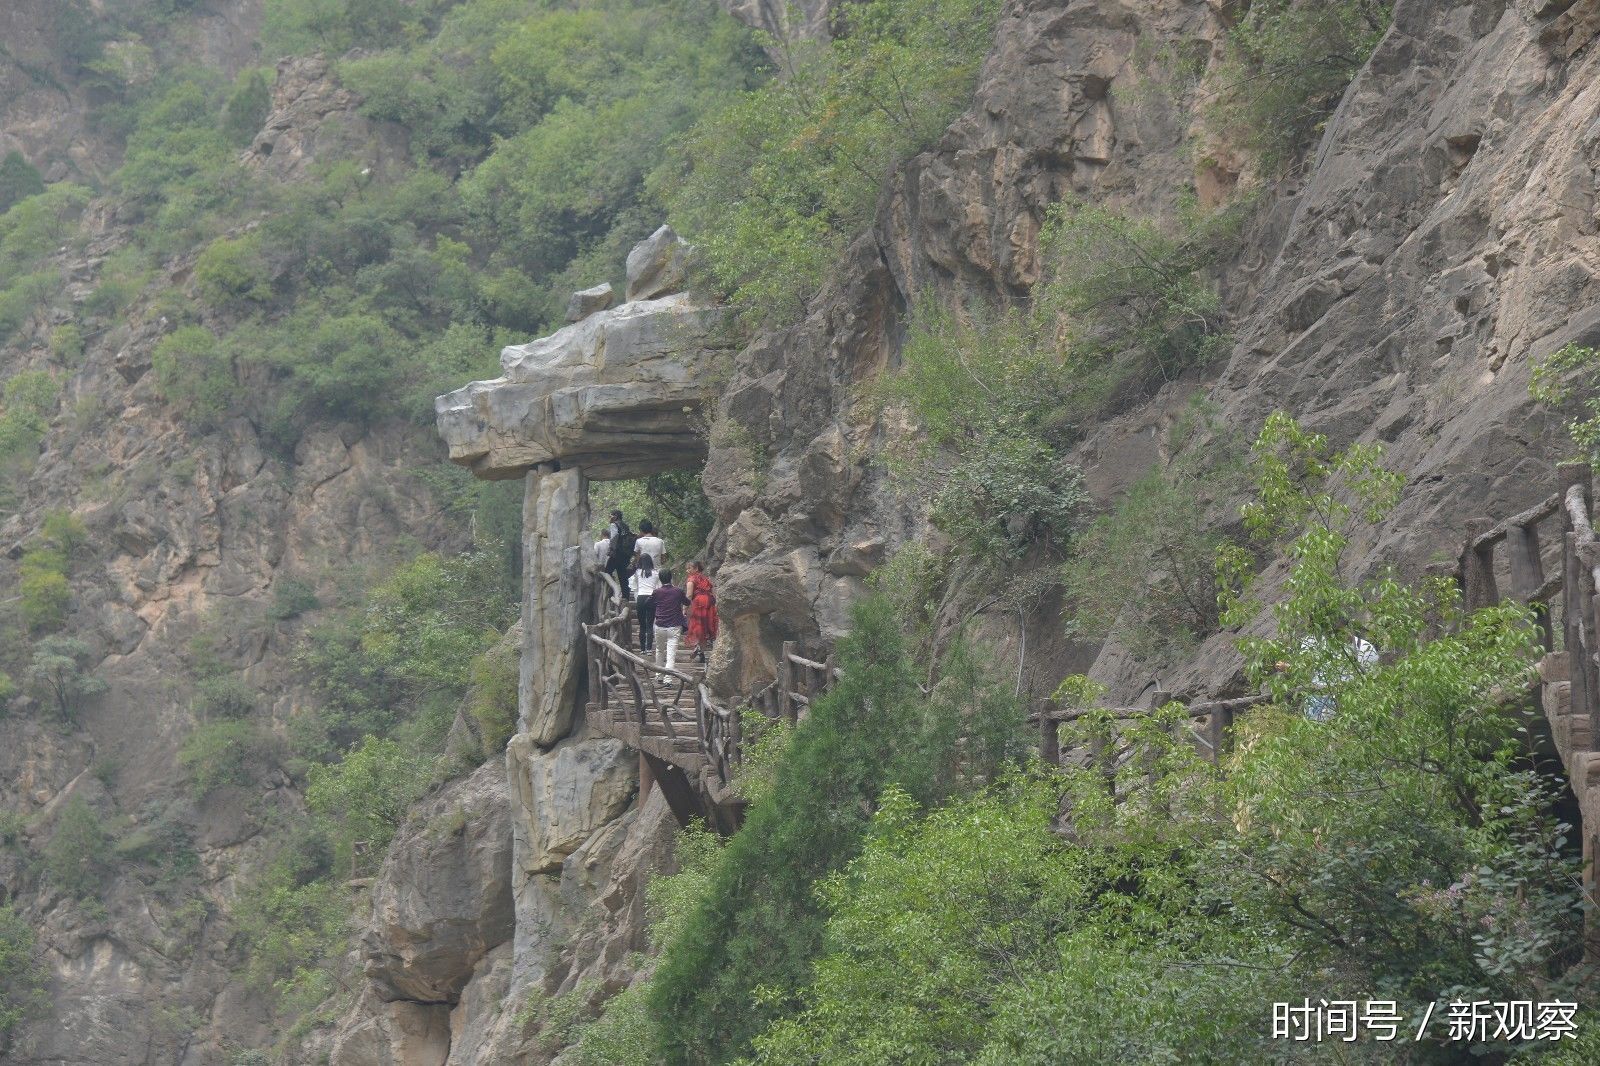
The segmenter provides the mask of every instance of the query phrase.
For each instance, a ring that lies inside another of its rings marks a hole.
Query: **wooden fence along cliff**
[[[1532,508],[1497,523],[1486,517],[1470,521],[1457,561],[1429,569],[1456,578],[1469,611],[1510,599],[1534,609],[1545,654],[1539,665],[1538,700],[1581,813],[1585,897],[1597,903],[1596,859],[1600,854],[1600,751],[1594,750],[1595,723],[1600,720],[1600,548],[1592,520],[1591,471],[1586,464],[1561,465],[1557,491]],[[697,670],[669,670],[628,649],[634,613],[611,576],[602,574],[596,595],[595,624],[583,626],[588,658],[588,723],[597,732],[619,739],[642,752],[642,789],[656,781],[681,823],[700,816],[726,832],[740,824],[743,804],[732,785],[743,756],[742,708],[752,707],[768,719],[797,723],[841,675],[829,650],[819,659],[801,655],[795,642],[782,644],[775,680],[739,701],[718,703]],[[1229,751],[1236,716],[1270,700],[1265,694],[1228,699],[1201,699],[1185,702],[1195,745],[1213,763]],[[1050,764],[1061,763],[1060,726],[1091,713],[1132,720],[1172,701],[1168,693],[1156,691],[1145,707],[1063,708],[1050,700],[1041,701],[1030,717],[1039,727],[1041,757]],[[1125,749],[1087,752],[1110,770],[1135,755]],[[1590,957],[1600,957],[1600,923],[1591,909]],[[1546,574],[1545,545],[1554,564],[1556,535],[1560,537],[1559,570]],[[1561,592],[1560,650],[1552,605]]]

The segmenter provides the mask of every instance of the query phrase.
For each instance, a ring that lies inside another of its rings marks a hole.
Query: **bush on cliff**
[[[1254,0],[1228,35],[1225,57],[1216,76],[1219,87],[1208,105],[1209,116],[1224,134],[1255,155],[1268,170],[1283,166],[1310,144],[1338,103],[1346,87],[1366,62],[1390,25],[1391,0]]]
[[[839,648],[845,676],[795,732],[774,775],[769,796],[751,809],[745,826],[720,853],[701,898],[668,943],[650,987],[649,1003],[661,1026],[662,1053],[669,1062],[722,1062],[740,1053],[765,1024],[791,1009],[823,944],[823,914],[815,893],[817,883],[858,851],[880,793],[893,783],[921,802],[935,803],[1019,755],[1017,732],[1023,715],[1008,686],[991,680],[974,655],[960,647],[945,661],[944,675],[929,697],[918,685],[927,670],[916,658],[887,599],[873,596],[855,608],[851,635]],[[969,737],[963,758],[955,742],[963,733]]]
[[[4,1046],[5,1036],[30,1013],[44,1004],[45,971],[35,954],[36,939],[32,925],[16,911],[10,903],[0,904],[0,1047]]]
[[[1099,763],[1007,776],[982,793],[934,810],[887,789],[857,858],[821,884],[826,946],[794,1008],[754,1040],[755,1062],[775,1063],[1196,1061],[1230,1062],[1281,1057],[1286,1045],[1270,1041],[1272,1002],[1364,997],[1396,1001],[1410,1032],[1439,1000],[1593,999],[1581,984],[1583,905],[1574,875],[1578,856],[1549,812],[1556,784],[1534,770],[1523,718],[1537,635],[1524,608],[1508,605],[1464,615],[1452,585],[1410,587],[1387,576],[1349,584],[1348,533],[1393,502],[1395,483],[1366,448],[1342,455],[1280,418],[1265,431],[1255,450],[1258,497],[1247,515],[1283,547],[1291,571],[1273,611],[1279,636],[1241,642],[1252,679],[1269,682],[1277,702],[1238,719],[1238,745],[1220,775],[1185,737],[1187,713],[1177,704],[1132,723],[1093,713],[1063,734],[1063,747],[1081,749],[1092,737],[1139,753],[1109,772]],[[1417,1061],[1504,1058],[1514,1047],[1491,1037],[1447,1043],[1442,1002]],[[1351,666],[1340,658],[1358,635],[1387,652],[1381,665]],[[1320,721],[1304,714],[1304,688],[1316,676],[1333,712]],[[1388,1046],[1368,1040],[1348,1047],[1353,1061],[1387,1061]]]
[[[847,244],[871,224],[877,199],[896,166],[933,142],[970,99],[980,63],[990,44],[999,7],[993,0],[865,0],[835,10],[834,40],[824,45],[783,42],[785,75],[747,93],[696,126],[676,149],[674,163],[652,177],[682,231],[701,246],[715,281],[757,322],[784,322],[801,313]]]

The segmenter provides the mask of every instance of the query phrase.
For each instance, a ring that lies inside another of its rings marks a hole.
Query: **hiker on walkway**
[[[683,590],[673,584],[673,576],[670,570],[663,570],[659,572],[661,585],[652,593],[653,627],[653,648],[655,661],[661,665],[664,650],[666,669],[676,669],[675,661],[676,651],[685,629],[685,609],[688,605],[688,600]]]
[[[629,580],[639,624],[639,646],[642,653],[650,653],[654,646],[653,636],[654,608],[653,594],[661,585],[661,577],[655,570],[655,564],[651,554],[640,554],[635,571]]]
[[[640,524],[639,533],[634,546],[636,556],[649,555],[657,567],[664,566],[667,561],[667,547],[663,539],[658,535],[652,522],[644,519]]]
[[[620,589],[624,591],[628,588],[628,579],[633,555],[635,536],[628,526],[620,509],[615,509],[609,513],[611,521],[608,530],[610,541],[610,553],[604,570],[614,576]]]
[[[1303,698],[1302,711],[1309,720],[1320,722],[1330,720],[1337,708],[1337,697],[1327,690],[1351,681],[1378,665],[1381,656],[1375,646],[1359,636],[1354,635],[1342,646],[1322,636],[1306,636],[1301,640],[1300,651],[1323,659],[1310,677],[1310,692]],[[1288,671],[1292,665],[1285,659],[1275,664],[1280,673]]]
[[[684,589],[690,604],[685,645],[695,652],[700,661],[704,661],[717,636],[719,626],[714,585],[699,561],[689,563]]]
[[[598,570],[603,570],[609,560],[610,554],[611,540],[609,528],[602,528],[599,538],[593,545],[591,558],[593,566]]]

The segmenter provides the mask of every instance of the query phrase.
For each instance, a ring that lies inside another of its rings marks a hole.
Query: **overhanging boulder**
[[[596,311],[548,336],[501,351],[502,378],[476,382],[436,399],[437,424],[452,459],[487,479],[514,478],[541,462],[580,467],[590,479],[604,480],[637,477],[700,464],[706,451],[699,415],[715,355],[730,348],[723,311],[681,291],[661,295],[657,289],[651,297]],[[670,266],[683,260],[688,249],[665,227],[630,255],[630,290],[636,255],[645,250]],[[681,281],[681,271],[663,268],[652,275]]]

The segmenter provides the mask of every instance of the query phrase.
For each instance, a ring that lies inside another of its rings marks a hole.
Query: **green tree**
[[[40,173],[26,161],[19,151],[13,149],[0,159],[0,214],[4,214],[15,204],[29,197],[43,192],[45,187]]]
[[[158,343],[152,353],[152,371],[161,394],[187,417],[202,426],[215,424],[238,399],[238,389],[233,360],[226,347],[207,327],[188,324],[179,328]]]
[[[222,118],[222,131],[231,143],[242,148],[251,142],[267,117],[271,104],[271,92],[266,70],[248,69],[239,73],[224,106]]]
[[[852,634],[840,648],[845,678],[814,707],[789,744],[766,799],[751,808],[744,828],[721,853],[701,899],[666,946],[650,990],[650,1009],[659,1021],[667,1062],[720,1062],[740,1053],[764,1025],[791,1007],[822,945],[823,915],[814,892],[818,881],[844,865],[858,851],[878,796],[892,783],[926,803],[954,793],[959,781],[990,773],[1018,753],[1016,729],[1023,715],[1008,687],[993,681],[964,647],[946,661],[944,678],[929,697],[918,686],[925,669],[915,661],[890,603],[875,596],[856,606]],[[968,734],[963,765],[956,740]]]
[[[261,238],[257,232],[234,238],[223,238],[213,242],[201,254],[195,264],[194,277],[204,299],[215,308],[242,308],[265,303],[272,298],[270,270],[262,255]]]
[[[367,866],[375,868],[411,804],[429,787],[432,760],[406,751],[394,741],[369,736],[336,764],[312,766],[306,791],[307,805],[327,828],[335,847],[335,858],[341,868],[353,860],[357,844],[364,846]]]
[[[1566,427],[1573,443],[1592,467],[1600,468],[1600,350],[1570,343],[1535,365],[1530,385],[1530,393],[1536,400],[1553,405],[1564,404],[1580,395],[1585,416],[1567,419]]]
[[[75,796],[65,804],[56,819],[52,834],[43,850],[43,864],[46,875],[52,884],[66,893],[82,898],[93,895],[101,885],[109,869],[111,839],[97,813],[80,797]]]
[[[185,739],[178,752],[178,763],[188,778],[193,796],[198,800],[219,787],[248,784],[256,780],[277,761],[277,745],[258,723],[244,719],[226,718],[199,724]]]
[[[1219,86],[1206,107],[1210,120],[1271,170],[1285,165],[1308,145],[1337,105],[1347,85],[1366,62],[1389,26],[1392,4],[1386,0],[1335,0],[1307,5],[1288,0],[1254,0],[1228,35],[1225,58],[1216,76]]]
[[[88,670],[87,663],[91,650],[86,643],[76,638],[54,635],[46,637],[35,644],[25,676],[25,681],[30,694],[66,720],[74,720],[84,701],[106,690],[106,683]]]
[[[46,974],[35,953],[36,939],[32,925],[16,911],[12,904],[0,904],[0,1042],[31,1012],[43,1005]]]
[[[880,190],[897,164],[933,142],[970,98],[980,62],[990,43],[999,6],[991,0],[865,0],[838,10],[835,40],[825,45],[790,45],[786,75],[746,93],[697,124],[677,147],[675,162],[651,178],[680,229],[700,244],[716,282],[756,320],[784,321],[800,314],[846,245],[871,223]]]

